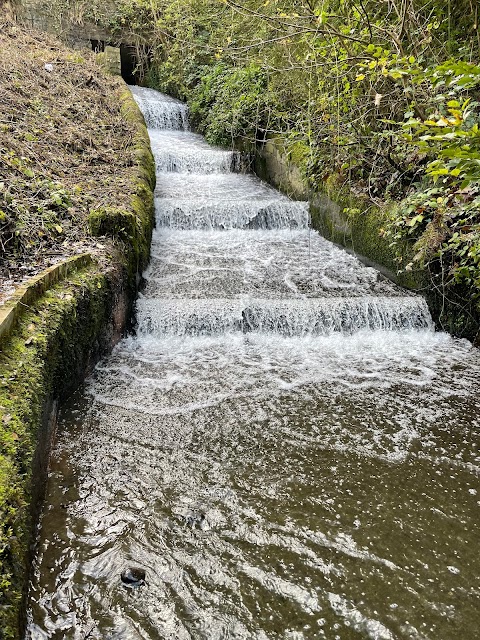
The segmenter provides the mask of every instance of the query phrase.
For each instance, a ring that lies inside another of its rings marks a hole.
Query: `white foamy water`
[[[193,229],[204,230],[221,229],[225,230],[240,229],[307,229],[309,220],[308,207],[306,203],[293,201],[263,183],[253,176],[232,173],[211,175],[197,174],[161,174],[157,176],[156,219],[160,227],[188,230]]]
[[[140,108],[144,116],[147,126],[152,129],[182,130],[186,132],[189,128],[188,123],[188,107],[183,103],[169,96],[163,95],[159,98],[159,95],[146,88],[134,86],[131,89],[133,96]]]
[[[374,330],[396,330],[427,329],[431,327],[431,321],[427,306],[423,300],[409,297],[377,298],[373,297],[351,298],[336,298],[267,300],[251,299],[240,300],[222,299],[150,299],[140,298],[137,305],[139,328],[140,333],[154,335],[158,337],[169,335],[210,335],[237,331],[278,333],[285,336],[306,335],[328,335],[334,332],[348,334],[365,329]]]
[[[199,173],[204,174],[234,171],[240,169],[240,156],[239,152],[220,149],[214,149],[206,143],[202,137],[189,131],[168,131],[151,129],[150,134],[152,150],[156,158],[157,172]]]
[[[254,177],[236,172],[242,164],[231,152],[212,148],[188,129],[186,105],[150,90],[133,88],[151,128],[150,132],[159,175],[156,193],[157,224],[143,290],[137,302],[137,332],[120,343],[64,411],[58,429],[29,602],[27,638],[83,640],[232,639],[415,640],[476,639],[480,622],[478,615],[480,452],[480,357],[471,344],[435,331],[424,299],[402,289],[308,229],[308,205],[290,200]],[[147,585],[131,590],[121,585],[120,572],[131,566],[145,569]]]
[[[151,264],[144,274],[147,283],[144,292],[145,298],[234,298],[246,296],[261,298],[297,298],[382,296],[388,298],[396,296],[406,297],[408,293],[388,280],[374,269],[365,267],[354,257],[346,253],[314,232],[305,231],[266,230],[251,231],[246,235],[244,230],[214,231],[199,233],[195,231],[175,231],[161,228],[154,233]],[[423,305],[423,300],[415,296],[418,306]]]

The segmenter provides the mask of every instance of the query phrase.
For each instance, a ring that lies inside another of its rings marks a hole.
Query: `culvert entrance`
[[[151,61],[152,55],[152,48],[144,44],[133,44],[113,42],[106,40],[97,39],[90,38],[90,45],[93,51],[97,54],[104,54],[104,59],[101,64],[111,73],[116,74],[120,74],[127,84],[132,85],[137,85],[142,84]]]
[[[121,74],[124,80],[130,85],[141,84],[148,69],[151,56],[151,47],[144,45],[134,45],[121,43],[120,47],[121,69]]]
[[[137,84],[137,73],[138,61],[136,48],[132,45],[121,44],[120,47],[121,69],[121,75],[127,84],[132,85]]]

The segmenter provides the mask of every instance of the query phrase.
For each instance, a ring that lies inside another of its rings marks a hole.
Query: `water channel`
[[[137,302],[137,334],[124,339],[63,411],[53,456],[29,599],[27,639],[34,640],[274,639],[381,640],[474,640],[480,637],[479,470],[480,354],[468,343],[435,331],[424,299],[401,289],[309,229],[307,204],[294,202],[252,176],[241,172],[237,153],[211,147],[189,130],[186,106],[150,89],[132,88],[148,124],[157,166],[156,225],[145,287]],[[128,566],[146,570],[146,585],[128,589],[119,578]]]

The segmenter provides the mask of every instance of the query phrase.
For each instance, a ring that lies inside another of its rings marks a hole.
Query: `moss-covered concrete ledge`
[[[296,199],[309,200],[312,226],[328,239],[352,252],[363,261],[380,269],[384,274],[404,287],[418,291],[425,297],[436,325],[456,336],[469,338],[477,345],[480,341],[480,310],[468,291],[446,292],[442,284],[441,274],[435,275],[423,269],[399,272],[398,254],[390,247],[390,240],[384,236],[383,231],[387,225],[390,205],[380,208],[367,199],[356,195],[336,176],[332,176],[321,185],[320,189],[314,190],[308,187],[293,158],[287,158],[281,138],[274,138],[253,149],[249,149],[255,173],[279,189]],[[412,262],[413,252],[412,247],[405,243],[402,250],[402,263]]]
[[[80,255],[71,257],[64,261],[51,267],[30,280],[26,284],[19,288],[8,302],[0,306],[0,348],[14,327],[16,322],[20,319],[23,314],[26,307],[30,306],[35,302],[51,287],[63,279],[74,269],[78,269],[91,264],[92,258],[90,254],[82,254]]]
[[[25,598],[38,512],[43,497],[50,449],[55,428],[57,408],[76,388],[98,359],[112,348],[124,332],[134,300],[140,273],[147,263],[154,220],[153,190],[155,183],[155,166],[143,117],[128,89],[118,81],[123,116],[135,125],[135,176],[131,186],[131,205],[128,209],[115,207],[115,201],[108,208],[91,212],[90,226],[99,235],[111,236],[114,240],[115,252],[90,263],[75,260],[63,273],[63,280],[53,278],[47,289],[40,287],[24,309],[21,317],[16,317],[1,345],[0,360],[0,640],[17,640],[23,636]]]

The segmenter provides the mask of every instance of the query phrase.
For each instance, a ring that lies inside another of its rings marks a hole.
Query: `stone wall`
[[[27,27],[38,29],[55,35],[72,48],[79,49],[87,48],[92,49],[92,41],[102,42],[110,46],[119,47],[122,42],[131,45],[145,46],[149,42],[142,34],[132,33],[126,25],[124,29],[116,28],[113,32],[108,23],[115,14],[116,3],[112,1],[110,8],[106,2],[102,3],[103,10],[95,21],[89,19],[85,9],[86,4],[77,0],[62,3],[58,0],[54,3],[47,0],[7,0],[22,3],[18,11],[18,20]]]

